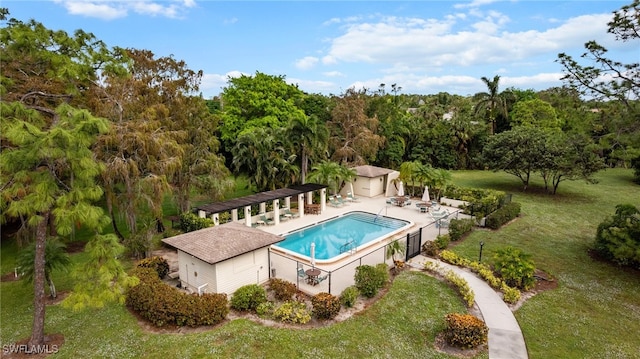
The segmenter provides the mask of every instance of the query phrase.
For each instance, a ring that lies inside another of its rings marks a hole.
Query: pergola
[[[280,218],[280,200],[284,199],[284,208],[290,208],[291,197],[297,196],[299,207],[299,217],[304,216],[304,206],[299,205],[304,203],[312,204],[312,195],[314,191],[320,191],[320,211],[326,210],[326,185],[312,183],[308,183],[270,191],[262,192],[251,195],[230,200],[202,205],[195,208],[199,217],[205,218],[210,217],[217,226],[219,223],[219,213],[230,211],[233,222],[238,220],[238,209],[244,208],[244,212],[245,226],[252,227],[251,206],[256,204],[260,205],[259,214],[265,214],[266,210],[266,202],[273,201],[273,221],[278,225]],[[306,202],[303,200],[306,196]]]

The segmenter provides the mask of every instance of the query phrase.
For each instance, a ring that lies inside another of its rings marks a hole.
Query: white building
[[[182,287],[197,293],[224,293],[231,294],[244,285],[253,284],[261,284],[269,280],[269,246],[285,239],[284,237],[268,233],[264,231],[249,227],[238,222],[233,222],[211,227],[163,239],[163,242],[177,249],[178,253],[179,276]]]

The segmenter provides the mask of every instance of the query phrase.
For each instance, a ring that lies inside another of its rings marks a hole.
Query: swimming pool
[[[317,263],[336,261],[339,257],[348,255],[410,227],[412,223],[408,221],[384,216],[378,216],[367,212],[353,211],[345,214],[290,233],[285,235],[285,240],[272,246],[297,256],[303,256],[310,261],[312,242],[314,246],[314,258]]]

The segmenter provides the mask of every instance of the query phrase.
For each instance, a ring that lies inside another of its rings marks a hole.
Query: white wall
[[[209,293],[216,293],[216,282],[215,265],[211,265],[178,249],[179,276],[183,288],[191,288],[195,294],[199,286],[203,284],[208,283],[207,287],[203,288],[203,291]]]
[[[240,287],[249,284],[261,284],[269,280],[268,251],[267,247],[212,265],[207,263],[182,251],[178,251],[179,273],[180,278],[183,288],[191,288],[195,294],[199,285],[208,283],[207,287],[203,288],[203,292],[210,293],[226,293],[230,295]]]
[[[269,276],[268,248],[265,247],[222,262],[218,263],[216,267],[217,283],[217,293],[226,293],[230,295],[240,287],[249,284],[261,284],[267,281]]]

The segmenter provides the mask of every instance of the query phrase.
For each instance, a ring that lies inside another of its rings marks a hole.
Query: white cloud
[[[127,11],[126,7],[116,3],[102,3],[104,2],[97,3],[85,1],[55,1],[63,5],[70,14],[98,18],[105,20],[111,20],[127,16]]]
[[[203,74],[201,81],[200,87],[200,91],[206,94],[217,94],[221,92],[223,88],[227,86],[229,79],[234,78],[240,77],[243,75],[248,75],[238,71],[231,71],[224,74]]]
[[[602,39],[606,31],[606,23],[611,19],[609,14],[579,16],[568,20],[556,27],[543,31],[534,30],[517,32],[498,31],[510,18],[496,12],[490,12],[482,21],[472,24],[468,30],[456,29],[465,24],[457,24],[455,18],[448,18],[444,20],[386,17],[374,22],[365,22],[348,26],[343,34],[333,39],[327,53],[321,60],[326,64],[334,64],[342,62],[362,62],[392,66],[404,66],[412,68],[429,68],[435,66],[459,65],[466,66],[518,61],[569,49],[581,48],[582,44],[591,39]]]
[[[238,18],[236,17],[232,17],[234,18],[224,19],[223,23],[226,24],[234,24],[238,22]]]
[[[312,68],[317,64],[319,60],[317,57],[307,56],[303,58],[296,61],[295,64],[296,68],[303,70],[308,70]]]
[[[287,78],[286,81],[287,83],[298,86],[300,90],[304,91],[308,93],[326,93],[336,88],[337,85],[335,83],[326,81],[310,80],[301,79],[293,78]]]
[[[327,71],[329,72],[325,72],[321,73],[325,76],[330,77],[344,77],[345,75],[339,71]]]
[[[109,20],[126,17],[130,11],[143,15],[154,16],[159,16],[171,18],[177,18],[181,17],[185,9],[197,6],[195,0],[186,0],[170,2],[167,6],[161,1],[157,2],[147,0],[127,1],[105,0],[107,1],[95,0],[55,0],[55,2],[65,7],[70,14]]]

